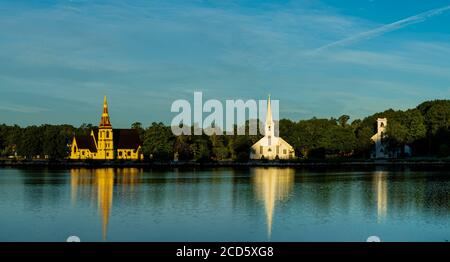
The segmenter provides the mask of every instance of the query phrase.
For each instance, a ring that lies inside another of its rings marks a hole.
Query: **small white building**
[[[265,124],[265,129],[264,137],[262,138],[252,146],[250,156],[251,159],[266,159],[270,160],[279,159],[290,159],[295,157],[295,152],[292,146],[280,137],[275,136],[274,123],[272,116],[271,104],[269,95],[267,106],[267,110]]]
[[[387,145],[385,140],[386,136],[387,122],[387,118],[378,118],[377,121],[377,133],[370,139],[375,143],[375,147],[371,157],[374,158],[395,158],[399,156],[402,152],[401,148],[397,148],[389,150],[387,149]],[[410,146],[406,145],[405,144],[403,151],[404,155],[411,156],[411,150]]]

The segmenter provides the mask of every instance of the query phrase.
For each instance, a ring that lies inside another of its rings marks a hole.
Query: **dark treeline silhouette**
[[[371,138],[376,132],[376,118],[388,118],[387,139],[388,148],[404,148],[403,145],[410,145],[414,157],[450,157],[450,100],[437,100],[422,103],[418,107],[404,111],[389,110],[349,122],[350,116],[344,115],[338,118],[324,119],[313,118],[296,122],[286,119],[280,120],[278,124],[281,136],[294,147],[297,156],[304,159],[344,158],[355,159],[366,159],[370,157],[373,146]],[[143,144],[142,149],[146,160],[157,161],[171,161],[175,156],[180,160],[210,161],[231,160],[242,162],[248,161],[250,148],[261,136],[240,135],[203,135],[199,136],[189,135],[173,136],[170,126],[159,123],[152,123],[148,128],[143,128],[142,123],[136,122],[131,127],[138,130]],[[29,159],[35,157],[54,159],[63,159],[69,155],[69,145],[74,134],[88,134],[93,126],[84,124],[77,128],[70,125],[48,125],[21,127],[16,125],[10,126],[2,124],[0,128],[0,156],[4,158],[17,156]]]

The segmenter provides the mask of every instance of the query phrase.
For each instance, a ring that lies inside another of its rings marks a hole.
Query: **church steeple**
[[[265,124],[265,136],[269,136],[273,137],[275,133],[274,132],[274,124],[272,115],[271,104],[270,93],[268,97],[267,108]]]
[[[105,96],[104,98],[103,111],[99,128],[112,128],[112,127],[109,116],[108,109],[107,97]]]

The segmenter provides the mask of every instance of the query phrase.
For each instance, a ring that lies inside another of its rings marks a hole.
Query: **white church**
[[[387,118],[378,118],[377,121],[377,132],[376,134],[372,136],[371,140],[373,141],[375,145],[374,150],[371,157],[374,158],[395,158],[399,156],[402,152],[401,148],[396,148],[393,150],[388,150],[387,146],[385,142],[387,125]],[[411,152],[411,147],[409,145],[405,145],[403,151],[405,155],[410,156],[411,156],[412,150]]]
[[[264,137],[254,144],[251,148],[250,159],[266,159],[270,160],[279,159],[291,159],[295,157],[295,152],[293,147],[280,137],[277,137],[275,134],[274,122],[272,116],[270,96],[269,96],[267,104],[267,109],[264,132]]]

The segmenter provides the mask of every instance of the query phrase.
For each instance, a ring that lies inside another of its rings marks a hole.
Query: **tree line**
[[[371,115],[363,119],[358,119],[351,121],[349,115],[343,115],[337,118],[324,119],[314,118],[306,120],[294,121],[287,119],[283,119],[276,123],[279,127],[281,137],[294,147],[297,156],[304,159],[346,158],[365,159],[369,158],[373,149],[371,138],[376,132],[377,118],[388,118],[386,137],[387,147],[391,149],[402,148],[406,145],[411,146],[413,157],[450,157],[450,100],[436,100],[422,103],[415,108],[404,111],[391,109]],[[210,136],[204,135],[199,136],[189,135],[173,136],[170,126],[159,123],[153,123],[145,129],[140,122],[136,122],[130,127],[138,130],[142,143],[142,151],[146,160],[155,161],[170,161],[175,157],[180,160],[211,161],[231,160],[242,162],[249,161],[250,147],[262,136],[214,135]],[[63,159],[69,155],[70,151],[69,146],[75,134],[83,134],[87,135],[94,126],[85,124],[79,127],[68,125],[48,125],[21,127],[17,125],[10,126],[3,124],[0,128],[0,157],[19,156],[30,158],[38,156],[42,158],[46,156],[50,159]]]

